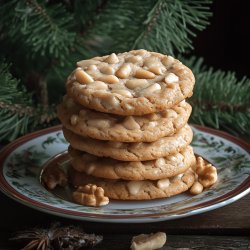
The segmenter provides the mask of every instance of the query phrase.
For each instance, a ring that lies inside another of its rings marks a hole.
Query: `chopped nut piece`
[[[82,68],[78,68],[75,72],[75,76],[77,81],[82,84],[86,84],[90,83],[94,81],[92,77],[81,69]]]
[[[104,197],[104,192],[103,188],[97,186],[92,184],[90,184],[83,186],[79,186],[77,190],[74,192],[73,193],[73,200],[78,203],[83,205],[90,206],[103,206],[108,204],[109,202],[109,198],[105,196]]]
[[[178,82],[179,81],[179,77],[177,76],[173,73],[169,73],[165,78],[165,82],[170,84],[173,83]]]
[[[196,195],[202,193],[203,189],[202,183],[201,185],[197,180],[196,183],[195,181],[190,190],[190,192],[191,194]]]
[[[217,171],[215,167],[211,164],[210,163],[206,163],[202,157],[197,157],[196,173],[198,174],[198,180],[205,188],[208,187],[212,186],[217,180]]]
[[[138,87],[146,87],[148,82],[146,81],[148,80],[142,79],[131,79],[133,80],[128,80],[125,85],[130,89],[134,89]]]
[[[111,84],[114,84],[119,82],[119,80],[116,76],[112,75],[104,75],[100,77],[99,76],[98,80],[101,81]]]
[[[140,126],[135,120],[132,116],[127,116],[124,120],[123,122],[123,126],[128,129],[129,129],[129,130],[140,129]]]
[[[105,62],[112,64],[120,62],[119,61],[119,60],[116,54],[114,53],[112,53],[112,54],[108,56],[105,60]]]
[[[116,72],[116,76],[120,78],[124,78],[124,79],[129,77],[129,76],[131,72],[131,66],[128,64],[123,64]]]
[[[154,83],[154,84],[149,86],[141,91],[142,94],[151,94],[151,93],[156,91],[161,90],[161,88],[160,84],[156,83]]]
[[[166,242],[167,238],[166,234],[162,232],[158,232],[154,234],[141,234],[132,238],[131,246],[131,250],[151,250],[158,249],[162,247],[163,247]]]
[[[42,176],[42,180],[47,187],[52,190],[53,189],[57,186],[61,186],[64,187],[67,183],[68,181],[66,173],[60,168],[61,167],[57,165],[55,166],[46,168]]]
[[[164,68],[157,65],[158,66],[152,66],[149,68],[149,72],[150,71],[155,74],[158,75],[159,75],[163,74]]]
[[[136,71],[135,76],[136,78],[145,79],[151,79],[155,77],[155,74],[151,72],[141,68],[140,68]]]
[[[103,73],[109,75],[113,75],[114,73],[114,68],[113,68],[110,66],[104,66],[99,70]]]

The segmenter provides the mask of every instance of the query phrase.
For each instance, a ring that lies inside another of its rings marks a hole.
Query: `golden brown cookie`
[[[133,143],[109,141],[98,140],[87,137],[80,136],[67,129],[63,126],[63,132],[66,139],[74,149],[76,149],[101,157],[109,157],[117,160],[124,161],[141,161],[152,160],[157,159],[161,157],[165,157],[169,155],[174,154],[187,147],[191,143],[193,135],[191,127],[187,125],[182,128],[175,134],[171,136],[161,138],[154,142],[145,142]]]
[[[101,57],[96,57],[88,60],[84,60],[77,63],[78,68],[69,76],[66,85],[68,95],[81,104],[87,107],[98,111],[126,116],[131,115],[141,115],[158,112],[172,107],[186,98],[191,96],[195,81],[194,76],[191,70],[179,61],[170,56],[144,50],[133,50],[133,51],[117,54],[113,54]]]
[[[86,173],[86,174],[102,178],[113,179],[136,180],[154,180],[166,178],[174,176],[184,172],[189,168],[194,166],[196,161],[193,151],[192,146],[187,147],[178,153],[165,157],[159,158],[156,160],[147,161],[127,162],[115,160],[110,158],[98,157],[93,155],[69,148],[69,152],[72,157],[72,165],[75,170]]]
[[[123,142],[150,142],[155,141],[162,137],[172,135],[186,124],[191,113],[192,108],[185,100],[174,107],[166,110],[159,113],[155,113],[142,116],[129,116],[125,117],[112,114],[103,113],[88,109],[75,103],[72,98],[65,97],[63,103],[59,105],[57,110],[58,116],[64,126],[76,134],[90,137],[95,139],[116,141]]]
[[[195,175],[192,169],[188,169],[184,174],[177,175],[175,177],[152,181],[148,180],[138,181],[112,180],[93,177],[76,171],[72,167],[69,171],[69,177],[70,181],[73,186],[80,186],[88,184],[94,184],[98,186],[103,188],[106,196],[112,199],[125,200],[148,200],[160,198],[164,198],[179,194],[188,190],[193,184],[195,179]]]

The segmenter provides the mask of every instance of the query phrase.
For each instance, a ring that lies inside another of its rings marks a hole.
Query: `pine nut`
[[[90,65],[88,68],[88,70],[94,71],[97,70],[97,66],[95,65]]]
[[[157,187],[164,190],[165,189],[169,187],[170,183],[169,179],[167,177],[166,179],[162,179],[158,181],[157,182]]]
[[[134,54],[137,55],[143,56],[148,52],[146,50],[142,49],[141,50],[135,51]]]
[[[123,64],[116,72],[116,76],[120,78],[124,78],[122,79],[128,78],[129,74],[130,76],[131,70],[131,66],[128,64]]]
[[[112,94],[113,93],[119,94],[126,97],[133,97],[130,91],[126,90],[119,89],[116,89],[112,90]]]
[[[113,108],[118,106],[120,103],[117,97],[111,95],[109,96],[102,101],[102,105],[106,108],[109,109],[113,109]]]
[[[128,89],[133,89],[139,87],[146,86],[148,82],[146,81],[148,80],[142,79],[132,79],[134,80],[129,80],[125,83],[126,87],[130,88]]]
[[[177,76],[173,73],[169,73],[165,78],[165,82],[169,84],[174,83],[179,81],[179,77]]]
[[[167,56],[163,58],[162,61],[163,65],[167,67],[171,66],[174,62],[176,60],[171,56]]]
[[[136,79],[137,78],[144,79],[151,79],[155,77],[155,74],[151,72],[141,68],[137,70],[135,74]]]
[[[119,82],[119,80],[116,76],[112,75],[106,75],[99,77],[98,81],[99,80],[110,84],[114,84]]]
[[[105,60],[105,62],[109,63],[110,64],[114,64],[119,62],[119,60],[116,54],[114,53],[112,53],[112,54],[108,56]]]
[[[150,71],[155,74],[158,75],[162,75],[163,73],[164,68],[159,66],[151,66],[150,68],[149,66],[149,71]]]
[[[105,65],[107,66],[103,66],[100,70],[100,72],[101,72],[108,75],[113,75],[114,73],[114,69],[112,67]]]
[[[84,60],[77,62],[77,66],[83,68],[88,67],[86,66],[98,64],[101,62],[98,60],[90,59],[88,60]]]
[[[138,63],[142,61],[142,57],[140,56],[132,56],[126,59],[127,62],[135,63],[133,64]]]
[[[107,84],[101,81],[94,81],[94,82],[88,85],[87,88],[90,89],[103,90],[107,90],[108,88]]]
[[[140,125],[136,122],[132,116],[129,116],[125,118],[122,124],[123,124],[124,127],[130,130],[139,129],[140,129]]]
[[[106,128],[110,127],[110,121],[105,119],[91,119],[87,121],[89,127],[90,126],[91,126],[99,128]]]
[[[82,70],[78,68],[75,72],[75,76],[77,81],[82,84],[86,84],[90,83],[94,81],[92,77],[88,74]]]
[[[156,91],[161,89],[161,86],[157,83],[153,83],[155,84],[151,85],[148,87],[144,89],[143,89],[141,93],[144,94],[149,94]]]
[[[145,58],[143,64],[145,66],[150,67],[154,65],[160,65],[160,61],[158,57],[152,56]]]

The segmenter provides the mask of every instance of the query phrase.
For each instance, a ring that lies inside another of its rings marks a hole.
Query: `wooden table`
[[[202,214],[176,220],[162,222],[141,224],[122,224],[100,223],[82,222],[63,218],[43,213],[27,207],[16,202],[8,198],[4,194],[0,193],[0,198],[1,204],[0,209],[1,213],[0,218],[0,250],[13,250],[17,248],[10,247],[8,239],[15,230],[25,227],[42,226],[46,227],[53,222],[59,222],[63,225],[73,224],[82,226],[86,232],[92,232],[105,235],[102,243],[93,249],[121,250],[129,249],[130,243],[132,236],[143,233],[148,233],[160,231],[166,232],[168,236],[168,240],[166,245],[162,249],[176,249],[180,248],[203,249],[250,249],[250,194],[240,200],[232,204],[219,209]]]

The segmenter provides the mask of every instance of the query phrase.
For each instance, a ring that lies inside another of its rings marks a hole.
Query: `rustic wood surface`
[[[180,248],[203,249],[250,249],[250,194],[236,202],[224,207],[209,212],[194,216],[176,220],[161,222],[141,224],[130,223],[122,224],[84,222],[63,218],[56,216],[43,213],[20,204],[12,200],[0,193],[0,199],[1,203],[0,210],[0,249],[12,250],[17,249],[10,246],[8,239],[15,230],[33,226],[47,227],[54,222],[59,222],[63,225],[73,224],[82,226],[88,233],[96,233],[104,235],[104,242],[93,249],[105,249],[110,250],[115,249],[120,250],[125,249],[129,249],[130,240],[135,234],[148,233],[162,231],[166,232],[168,236],[168,244],[162,249],[176,249]]]

